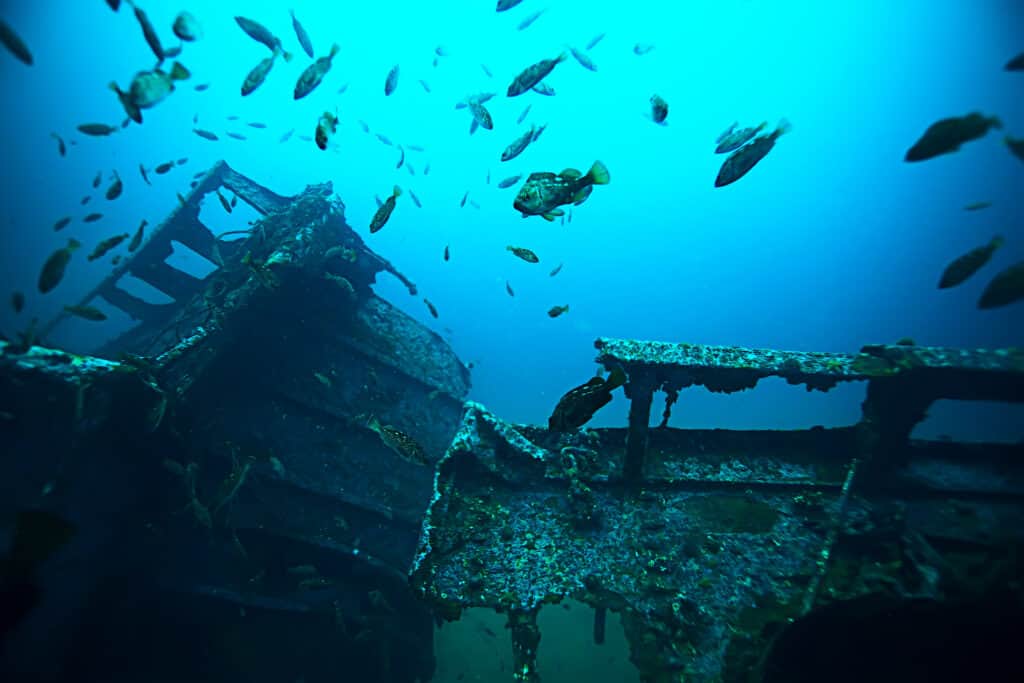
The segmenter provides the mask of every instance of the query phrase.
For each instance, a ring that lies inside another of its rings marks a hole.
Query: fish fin
[[[281,50],[282,55],[285,61],[287,62],[291,62],[293,58],[293,54],[287,51]]]
[[[755,133],[763,130],[767,127],[768,123],[767,121],[764,121],[760,124],[759,124],[755,130]]]
[[[392,196],[396,198],[400,196],[401,196],[402,192],[401,188],[397,185],[395,185],[393,189],[393,193]]]
[[[990,242],[990,249],[994,251],[1002,246],[1003,246],[1005,239],[1000,235],[996,235]]]
[[[556,59],[556,63],[560,63],[566,59],[567,59],[567,53],[563,51]]]
[[[776,129],[775,133],[777,136],[785,134],[792,130],[792,125],[786,118],[782,118],[779,122]]]
[[[606,166],[601,161],[596,160],[589,171],[587,175],[590,180],[593,184],[602,185],[610,183],[610,174]]]
[[[340,51],[340,47],[338,43],[334,43],[331,48],[329,54],[329,59],[332,59]]]
[[[584,174],[577,169],[571,168],[567,168],[558,174],[565,178],[574,179],[580,178]]]
[[[604,380],[605,384],[610,391],[625,384],[627,380],[627,377],[625,372],[621,366],[616,366],[610,373],[608,377]]]
[[[191,75],[190,71],[179,62],[175,61],[170,72],[170,77],[172,81],[187,80]]]
[[[544,219],[549,222],[553,222],[555,217],[552,213],[543,213],[545,214],[541,214]]]

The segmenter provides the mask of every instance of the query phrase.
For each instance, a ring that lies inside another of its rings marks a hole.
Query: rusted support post
[[[655,385],[654,376],[648,371],[633,371],[625,388],[626,394],[631,399],[623,476],[627,482],[638,482],[642,477],[648,437],[650,418],[650,413]]]
[[[511,609],[508,616],[508,623],[511,634],[513,657],[513,676],[515,680],[521,681],[535,682],[540,680],[537,672],[536,659],[537,648],[541,639],[537,622],[539,607],[531,610]]]

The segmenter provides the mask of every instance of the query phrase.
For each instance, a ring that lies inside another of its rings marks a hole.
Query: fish
[[[569,311],[569,307],[566,303],[566,305],[562,305],[554,306],[547,311],[547,315],[551,318],[556,318]]]
[[[790,124],[783,118],[772,133],[756,137],[753,141],[730,154],[723,163],[715,181],[715,187],[722,187],[735,182],[745,175],[762,159],[770,152],[778,138],[791,130]]]
[[[227,137],[241,141],[245,141],[248,139],[245,135],[229,131],[225,133]]]
[[[436,56],[441,57],[445,57],[450,56],[450,52],[442,45],[436,46],[434,51]]]
[[[1010,136],[1006,136],[1004,139],[1004,143],[1010,150],[1012,154],[1023,161],[1024,161],[1024,138],[1014,138]]]
[[[279,50],[275,50],[271,56],[263,59],[247,74],[241,87],[241,96],[247,96],[253,92],[264,83],[280,52]]]
[[[543,8],[534,12],[526,17],[517,26],[517,30],[521,31],[525,30],[535,22],[541,15],[545,13],[547,8]]]
[[[506,281],[506,290],[508,294],[510,297],[514,297],[515,295],[514,291],[508,281]]]
[[[286,61],[290,62],[292,58],[291,54],[284,50],[280,39],[275,36],[263,25],[253,20],[239,16],[235,16],[235,21],[244,32],[256,41],[261,43],[273,52],[279,50]]]
[[[165,162],[158,165],[153,169],[155,173],[160,175],[165,174],[174,168],[174,162],[168,161],[170,162]]]
[[[102,171],[98,171],[93,180],[91,184],[94,189],[99,187],[102,182]]]
[[[544,125],[538,129],[532,125],[531,128],[507,146],[503,151],[501,157],[501,161],[508,161],[520,155],[532,142],[536,140],[544,129]]]
[[[489,185],[491,181],[491,173],[489,168],[486,173],[485,179],[485,183]]]
[[[25,294],[19,291],[14,291],[11,296],[11,304],[15,313],[21,313],[24,308],[25,302]]]
[[[428,309],[430,313],[435,319],[439,317],[438,312],[436,308],[428,299],[424,298],[423,300]]]
[[[198,129],[194,128],[193,131],[195,134],[204,139],[211,141],[216,141],[219,139],[217,135],[209,131],[202,129]]]
[[[415,171],[411,163],[407,162],[406,161],[405,166],[410,175],[415,175]]]
[[[202,84],[198,84],[193,87],[196,92],[203,92],[209,89],[210,85],[209,83],[204,83]]]
[[[608,404],[612,398],[612,391],[626,383],[627,377],[621,367],[616,366],[607,378],[593,377],[589,381],[570,390],[560,398],[548,421],[548,430],[558,432],[572,431],[581,427],[589,421],[598,410]]]
[[[410,197],[417,208],[422,208],[422,205],[420,201],[413,191],[410,188],[409,193]]]
[[[650,98],[651,112],[651,117],[654,122],[660,125],[664,125],[669,111],[669,107],[666,101],[657,94],[653,94]]]
[[[991,258],[995,251],[1003,245],[1004,239],[997,235],[986,244],[973,249],[957,258],[949,264],[943,272],[938,285],[939,290],[956,286],[967,280],[986,264]]]
[[[340,86],[337,91],[337,94],[344,94],[347,90],[350,84],[351,83],[347,82]]]
[[[172,30],[176,37],[185,42],[192,42],[202,37],[202,31],[200,25],[193,15],[186,11],[182,11],[176,17],[172,27]]]
[[[50,136],[57,141],[58,145],[58,151],[61,157],[66,156],[67,149],[64,141],[56,132],[51,132]]]
[[[1004,67],[1006,71],[1024,71],[1024,51],[1008,61]]]
[[[489,92],[483,92],[474,95],[470,95],[456,103],[455,108],[457,110],[469,107],[471,102],[476,102],[480,104],[484,104],[494,97],[497,93]]]
[[[185,157],[177,159],[175,163],[180,166],[188,163],[188,157]]]
[[[394,146],[394,143],[387,137],[380,133],[376,133],[375,135],[379,141],[386,145],[390,146]]]
[[[175,90],[175,83],[190,78],[192,74],[179,62],[175,61],[169,74],[158,68],[148,71],[142,71],[135,74],[127,92],[120,89],[116,82],[111,82],[108,87],[116,94],[122,106],[129,118],[137,123],[142,123],[141,110],[153,107],[164,99]]]
[[[25,64],[31,66],[34,62],[33,56],[24,42],[17,34],[7,23],[0,19],[0,40],[4,45],[14,56]]]
[[[431,167],[429,162],[427,162],[424,168],[423,173],[424,176],[428,175]]]
[[[236,207],[238,202],[238,196],[236,193],[234,196],[233,194],[231,201],[230,200],[230,205],[232,209]]]
[[[522,174],[519,175],[511,176],[504,179],[498,182],[497,187],[501,189],[505,189],[514,185],[522,178]]]
[[[557,207],[571,203],[580,204],[587,199],[594,185],[602,185],[610,183],[610,175],[606,166],[601,161],[595,161],[590,170],[584,175],[575,169],[569,168],[558,174],[547,172],[532,173],[519,191],[513,205],[524,216],[539,215],[550,221],[564,213]]]
[[[293,9],[289,9],[293,25],[293,29],[301,46],[310,59],[314,58],[314,51],[311,41],[307,32],[297,18]]]
[[[496,12],[501,12],[506,11],[520,4],[524,0],[498,0],[496,8]]]
[[[519,258],[529,263],[539,263],[539,258],[531,249],[510,245],[506,246],[506,250],[511,252]]]
[[[405,161],[405,151],[400,144],[398,148],[400,152],[400,157],[398,163],[397,161],[396,170],[401,168]]]
[[[122,0],[106,0],[107,3],[115,12],[118,11]]]
[[[990,309],[1003,306],[1021,300],[1024,296],[1024,260],[1009,267],[997,274],[987,286],[978,302],[978,309]]]
[[[144,37],[147,43],[159,62],[163,62],[166,55],[155,29],[143,10],[133,3],[132,5],[134,14],[142,29]]]
[[[996,117],[989,117],[977,112],[963,116],[943,119],[931,125],[922,136],[906,153],[904,160],[908,162],[918,162],[957,151],[963,143],[984,137],[990,129],[1002,129],[1002,122]]]
[[[331,48],[327,56],[319,58],[312,64],[306,68],[300,76],[296,84],[293,95],[296,101],[310,94],[322,81],[332,66],[332,61],[341,48],[336,42]]]
[[[532,91],[538,94],[545,96],[553,96],[557,93],[552,87],[545,83],[542,82],[535,85],[532,89]]]
[[[149,179],[148,174],[143,164],[140,161],[139,168],[140,174],[142,178],[147,185],[151,185],[152,184]]]
[[[733,133],[738,125],[738,121],[734,122],[717,137],[715,142],[717,144],[721,143],[724,139]]]
[[[96,322],[107,320],[107,316],[101,311],[93,306],[83,305],[65,305],[63,310],[70,314],[85,320]]]
[[[552,59],[545,59],[533,64],[522,71],[512,82],[509,86],[507,92],[507,96],[512,97],[525,93],[533,88],[552,72],[556,65],[563,61],[567,57],[564,52],[557,57]]]
[[[70,216],[66,216],[59,219],[54,223],[53,228],[55,232],[63,229],[71,222],[72,218]]]
[[[233,210],[231,205],[227,199],[222,194],[218,188],[215,193],[219,200],[226,213],[230,214]]]
[[[569,45],[568,47],[572,55],[580,65],[589,70],[595,72],[597,71],[597,67],[589,56],[585,53]]]
[[[460,202],[460,208],[464,207],[468,199],[469,192],[467,190]]]
[[[482,70],[488,78],[493,78],[493,74],[490,70],[486,65],[481,63],[480,65]]]
[[[479,210],[481,207],[477,202],[473,200],[469,200],[469,202],[470,206],[474,208]]]
[[[977,202],[971,203],[964,206],[964,210],[972,212],[982,210],[993,205],[991,201],[979,201]]]
[[[653,44],[645,43],[638,43],[634,45],[633,50],[634,54],[640,56],[645,55],[654,49],[655,46]]]
[[[44,263],[37,284],[39,292],[45,294],[54,289],[62,280],[67,266],[73,254],[82,245],[76,239],[69,239],[68,244],[52,253]]]
[[[493,120],[488,110],[480,103],[475,101],[471,101],[468,106],[473,118],[473,123],[487,130],[493,130]]]
[[[715,150],[716,154],[732,152],[744,146],[767,126],[767,122],[763,122],[755,127],[749,127],[738,130],[733,130],[720,139]]]
[[[384,444],[403,459],[417,465],[428,466],[429,462],[423,449],[418,443],[406,434],[392,427],[382,425],[376,417],[371,416],[366,425],[369,429],[377,433]]]
[[[517,118],[516,123],[521,125],[529,113],[532,105],[528,104],[522,112]]]
[[[129,233],[123,233],[101,240],[87,258],[88,261],[94,261],[102,257],[111,250],[130,237]]]
[[[144,235],[144,231],[147,224],[147,220],[143,219],[140,225],[129,243],[128,250],[131,253],[135,251],[142,243]]]
[[[357,122],[360,127],[363,131],[365,133],[369,134],[370,130],[368,125],[365,121],[361,120],[357,120]]]
[[[115,169],[114,173],[114,179],[104,195],[107,200],[113,200],[118,198],[123,192],[123,183]]]
[[[81,201],[80,199],[80,204],[84,206],[84,205],[88,204],[91,199],[91,197],[87,195],[87,196],[82,197]]]
[[[555,268],[550,271],[549,276],[552,277],[556,276],[562,269],[563,265],[562,263],[559,263]]]
[[[279,139],[279,143],[284,143],[288,141],[292,136],[296,130],[293,128],[285,132]]]
[[[78,131],[86,135],[98,137],[101,136],[107,136],[117,132],[118,128],[101,123],[88,123],[76,126]]]
[[[225,118],[229,121],[236,121],[240,119],[241,118],[237,115],[230,115]]]
[[[91,213],[84,217],[83,222],[90,223],[98,221],[103,218],[103,214],[99,213]]]
[[[425,80],[421,79],[417,82],[419,82],[426,93],[431,93],[431,89],[429,85]]]
[[[402,192],[396,184],[393,189],[393,193],[379,206],[372,219],[370,225],[370,230],[371,234],[376,232],[383,228],[395,207],[396,201]]]
[[[326,150],[331,136],[337,131],[338,117],[330,112],[325,111],[320,117],[317,124],[315,132],[315,141],[318,148],[322,150]]]
[[[450,246],[446,245],[444,249],[443,256],[443,260],[447,262],[448,261],[450,260]]]
[[[586,45],[586,50],[591,50],[605,37],[606,33],[600,33],[590,40]]]
[[[399,66],[397,63],[389,72],[386,79],[384,90],[385,96],[390,96],[395,90],[397,88],[399,76]]]

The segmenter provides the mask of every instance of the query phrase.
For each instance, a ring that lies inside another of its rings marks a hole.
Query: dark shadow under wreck
[[[538,609],[570,597],[596,607],[595,640],[602,641],[608,610],[619,613],[643,681],[774,681],[943,678],[970,660],[970,675],[996,680],[996,666],[1018,666],[999,620],[1020,620],[1024,484],[1023,446],[917,441],[909,435],[935,399],[1024,401],[1024,352],[869,346],[857,354],[799,353],[599,339],[599,364],[625,369],[631,406],[628,429],[586,429],[565,433],[509,424],[466,398],[469,373],[444,341],[375,295],[370,285],[384,271],[415,287],[345,224],[343,204],[323,184],[286,199],[219,164],[214,167],[141,249],[84,299],[101,297],[140,322],[90,357],[35,347],[0,346],[0,514],[12,520],[18,510],[44,508],[72,521],[80,532],[37,576],[44,598],[0,651],[0,671],[25,680],[427,681],[433,675],[433,619],[454,619],[469,607],[489,607],[508,614],[517,680],[537,680]],[[686,430],[664,427],[679,391],[695,385],[726,392],[747,389],[771,375],[821,391],[854,379],[869,384],[861,421],[849,427],[784,431]],[[199,221],[199,201],[223,185],[263,215],[245,239],[226,243]],[[166,263],[174,239],[219,265],[204,279],[178,272]],[[175,300],[164,307],[139,300],[118,286],[126,274],[142,279]],[[655,391],[667,397],[663,427],[649,427]],[[415,443],[428,466],[410,456],[407,443]]]

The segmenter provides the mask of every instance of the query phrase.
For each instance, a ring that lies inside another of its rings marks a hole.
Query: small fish
[[[486,173],[485,182],[489,185],[491,181],[491,173],[489,168]]]
[[[570,52],[580,65],[589,70],[595,72],[597,71],[597,67],[589,56],[585,53],[573,47],[569,46]]]
[[[549,276],[552,277],[556,276],[562,269],[563,265],[564,264],[560,263],[551,271],[550,270]]]
[[[669,107],[666,101],[658,95],[655,94],[650,97],[651,113],[651,119],[656,123],[664,126],[669,112]]]
[[[507,280],[506,283],[506,290],[507,292],[510,297],[514,297],[516,295],[515,294],[509,282]]]
[[[178,14],[172,26],[173,33],[181,40],[187,42],[192,42],[202,37],[202,31],[200,25],[193,15],[188,12],[184,11]]]
[[[109,125],[100,123],[88,123],[77,126],[77,129],[83,134],[91,136],[107,136],[117,132],[118,129]]]
[[[144,235],[144,230],[147,224],[147,222],[144,218],[131,240],[128,246],[128,251],[131,253],[135,251],[142,243]]]
[[[286,61],[290,62],[293,56],[284,50],[280,39],[275,36],[264,26],[253,20],[239,16],[235,16],[235,21],[245,33],[258,42],[262,43],[273,52],[279,50]]]
[[[496,12],[501,12],[506,11],[520,4],[524,0],[498,0],[497,3]]]
[[[175,163],[179,166],[180,166],[184,165],[188,163],[188,157],[185,157],[177,159]]]
[[[246,124],[251,128],[258,129],[267,129],[267,124],[260,122],[250,122]]]
[[[153,52],[159,62],[163,61],[166,55],[158,36],[153,26],[145,12],[133,3],[132,7],[136,18],[141,26],[145,40]]]
[[[83,305],[78,306],[64,305],[64,311],[70,314],[85,320],[97,322],[107,320],[107,316],[100,310],[92,306]]]
[[[176,82],[190,78],[192,74],[179,62],[174,62],[170,74],[158,68],[148,71],[138,72],[133,78],[127,92],[121,90],[116,82],[110,82],[109,87],[117,96],[128,118],[140,124],[143,122],[141,110],[153,107],[162,101],[174,91]]]
[[[727,153],[732,152],[744,146],[767,126],[767,120],[755,127],[746,127],[735,131],[735,123],[732,129],[721,137],[717,144],[715,151],[716,154]]]
[[[965,211],[973,212],[981,210],[988,208],[993,205],[991,201],[979,201],[977,202],[971,203],[964,206]]]
[[[283,134],[279,139],[279,143],[284,143],[288,141],[292,136],[295,131],[294,127]]]
[[[504,179],[498,182],[497,187],[503,189],[510,187],[516,184],[522,177],[521,173],[520,175],[511,176]]]
[[[397,161],[396,170],[401,168],[405,161],[405,150],[399,144],[398,148],[400,152],[400,157],[398,163]]]
[[[547,315],[552,318],[556,318],[569,311],[569,306],[567,305],[555,306],[548,310]]]
[[[447,262],[448,261],[450,260],[450,249],[449,245],[446,245],[444,249],[443,256],[443,260]]]
[[[56,133],[51,131],[51,137],[57,141],[59,154],[63,157],[66,156],[67,149],[64,140]]]
[[[367,423],[367,427],[378,434],[385,445],[406,461],[419,465],[428,465],[429,461],[422,447],[406,434],[392,427],[381,425],[376,417],[370,417]]]
[[[53,229],[55,232],[63,229],[70,223],[72,219],[69,215],[56,221],[53,226]]]
[[[978,302],[978,309],[991,309],[1009,304],[1024,298],[1024,260],[1005,269],[995,276],[987,286]]]
[[[88,256],[88,261],[94,261],[102,257],[111,250],[130,237],[129,233],[123,233],[105,239],[100,242]]]
[[[241,141],[247,141],[247,136],[234,132],[229,131],[225,133],[227,137]]]
[[[80,201],[80,204],[84,206],[85,205],[89,203],[91,199],[91,197],[87,195],[88,196],[84,196]]]
[[[421,79],[417,82],[419,82],[426,93],[431,93],[431,89],[429,85],[425,80]]]
[[[399,76],[399,65],[396,64],[389,72],[386,79],[384,90],[385,96],[390,96],[395,90],[397,88]]]
[[[170,162],[165,162],[158,165],[153,169],[156,174],[160,175],[165,174],[174,168],[174,162],[168,161]]]
[[[591,50],[605,37],[606,33],[600,33],[593,38],[587,43],[586,48],[587,50]]]
[[[303,71],[296,84],[293,95],[296,101],[310,94],[321,82],[332,66],[332,61],[340,49],[339,45],[335,43],[331,48],[327,56],[318,59]]]
[[[930,126],[923,135],[906,153],[905,162],[918,162],[956,151],[966,142],[978,139],[987,134],[990,129],[1002,129],[1002,124],[997,117],[988,117],[980,113],[975,112],[962,117],[954,117],[941,120]]]
[[[364,133],[368,134],[370,133],[370,129],[368,125],[365,121],[361,120],[357,120],[357,122],[360,127],[363,131]]]
[[[530,90],[548,76],[558,63],[562,62],[566,57],[564,52],[555,58],[542,60],[524,69],[513,81],[509,86],[507,92],[507,96],[511,97],[519,95]]]
[[[301,46],[310,59],[314,58],[314,52],[312,44],[308,34],[295,15],[294,10],[290,10],[294,30]]]
[[[531,90],[536,93],[541,95],[550,97],[555,95],[556,91],[552,87],[545,83],[542,82],[535,85]]]
[[[526,107],[518,117],[516,121],[517,124],[521,124],[525,120],[529,113],[532,105],[528,104]]]
[[[716,138],[716,144],[720,143],[727,137],[733,133],[738,125],[738,121],[734,122]]]
[[[396,185],[393,189],[393,193],[379,206],[372,219],[370,225],[370,232],[375,233],[384,227],[391,215],[395,207],[396,200],[402,193],[401,189]]]
[[[507,245],[506,250],[511,252],[519,258],[529,263],[538,263],[539,259],[535,253],[529,249],[511,245]]]
[[[1008,61],[1004,68],[1008,71],[1024,71],[1024,53],[1021,53]]]
[[[427,307],[430,313],[435,319],[438,318],[438,313],[436,308],[428,299],[424,298],[423,300]]]
[[[99,213],[93,213],[86,215],[82,222],[90,223],[98,221],[103,218],[103,214]]]
[[[390,146],[394,146],[394,143],[387,137],[377,132],[375,135],[379,141],[386,145]]]
[[[197,92],[203,92],[209,89],[210,85],[211,84],[205,83],[203,84],[198,84],[194,86],[194,90]]]
[[[545,13],[547,8],[538,10],[524,18],[517,26],[517,30],[521,31],[525,30],[535,22],[541,15]]]
[[[53,290],[61,281],[74,251],[82,245],[76,240],[70,238],[67,246],[61,248],[52,253],[43,266],[38,281],[38,289],[41,293],[45,294]]]
[[[410,188],[409,193],[410,197],[417,208],[422,208],[422,205],[420,201],[413,191]]]
[[[102,171],[98,171],[92,182],[92,188],[97,189],[102,182]]]
[[[949,288],[961,284],[972,276],[990,260],[994,252],[1003,245],[1004,239],[1000,236],[996,236],[989,243],[971,250],[956,259],[948,265],[942,274],[938,285],[939,289]]]
[[[211,141],[216,141],[219,139],[217,135],[212,132],[202,129],[194,128],[193,131],[195,134],[204,139]]]
[[[230,214],[233,210],[231,205],[227,199],[223,195],[220,191],[220,189],[216,189],[215,193],[219,200],[226,213]]]
[[[633,50],[634,54],[640,56],[645,55],[654,49],[655,46],[653,44],[645,43],[638,43],[634,45]]]
[[[1004,143],[1010,150],[1012,154],[1023,161],[1024,161],[1024,138],[1014,138],[1010,136],[1006,136],[1004,139]]]
[[[347,90],[350,84],[351,83],[347,82],[342,85],[342,86],[338,88],[337,93],[338,94],[344,94]]]
[[[460,208],[464,208],[468,198],[469,192],[467,191],[464,195],[460,203]]]
[[[735,151],[726,158],[715,180],[715,187],[722,187],[735,182],[745,175],[762,159],[770,152],[778,138],[792,129],[790,125],[784,118],[772,133],[759,136],[748,144]]]
[[[482,207],[474,200],[469,200],[469,202],[470,206],[478,210]]]
[[[565,432],[576,430],[588,422],[598,410],[609,403],[612,398],[611,392],[625,384],[627,378],[622,368],[617,366],[612,371],[607,378],[595,377],[583,384],[574,388],[562,396],[549,419],[549,431]]]
[[[538,138],[544,127],[538,128],[531,126],[531,128],[507,146],[503,151],[501,157],[501,161],[508,161],[518,156],[534,141]]]
[[[439,57],[446,57],[451,55],[444,46],[439,45],[435,47],[435,55]]]
[[[238,202],[238,195],[233,195],[233,196],[231,200],[230,205],[232,209],[236,207]]]
[[[490,70],[486,65],[481,63],[480,65],[482,70],[488,78],[493,78],[493,74]]]
[[[106,200],[113,200],[118,198],[123,193],[123,183],[116,171],[114,171],[114,180],[106,191],[105,196]]]
[[[415,171],[411,163],[407,162],[406,161],[405,166],[410,175],[415,176]]]
[[[427,162],[424,168],[423,173],[424,176],[428,175],[431,167],[429,162]]]
[[[329,112],[325,111],[320,117],[315,132],[315,141],[318,148],[322,150],[326,150],[331,136],[337,131],[338,117]]]
[[[27,65],[31,66],[34,61],[31,53],[23,41],[6,22],[0,19],[0,40],[11,53],[21,61]]]
[[[493,120],[488,110],[480,103],[476,101],[470,101],[468,107],[473,118],[473,123],[482,127],[486,130],[493,130]]]
[[[573,168],[568,168],[558,174],[547,172],[539,172],[531,174],[518,193],[513,205],[523,216],[538,215],[549,221],[565,213],[557,207],[571,203],[578,205],[584,202],[589,196],[594,185],[604,185],[610,183],[610,175],[606,165],[596,160],[586,175]]]
[[[16,314],[20,313],[24,309],[25,301],[25,295],[19,291],[14,291],[11,296],[11,302],[13,310]]]
[[[240,119],[241,118],[237,115],[230,115],[226,117],[226,120],[231,121],[236,121]]]
[[[264,83],[280,52],[275,50],[272,56],[265,58],[258,63],[246,76],[241,87],[241,96],[248,96]],[[233,117],[229,117],[229,120],[238,120],[237,116]]]

